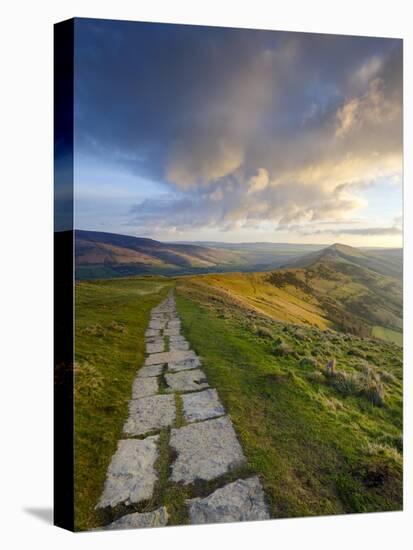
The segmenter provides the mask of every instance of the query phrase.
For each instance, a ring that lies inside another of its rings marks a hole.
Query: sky
[[[75,28],[75,228],[149,237],[165,241],[183,241],[343,243],[355,246],[402,246],[402,40],[392,39],[84,19],[76,19]]]

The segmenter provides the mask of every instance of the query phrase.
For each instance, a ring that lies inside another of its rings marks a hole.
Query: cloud
[[[324,234],[329,234],[338,236],[343,235],[368,236],[398,236],[402,234],[401,228],[394,226],[391,227],[375,227],[361,228],[339,229],[330,229],[309,231],[305,233],[308,234],[317,235]]]
[[[348,219],[366,205],[362,190],[384,179],[402,180],[402,45],[398,40],[169,25],[103,22],[79,20],[77,29],[76,74],[76,145],[87,157],[102,158],[116,168],[137,176],[136,185],[144,178],[163,184],[165,195],[159,198],[153,197],[132,206],[125,211],[125,222],[139,231],[166,229],[181,230],[214,226],[219,230],[269,225],[275,230],[298,224]],[[79,170],[79,187],[83,177]]]

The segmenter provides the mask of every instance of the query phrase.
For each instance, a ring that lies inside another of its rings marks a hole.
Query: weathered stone
[[[162,373],[164,365],[163,364],[159,364],[157,365],[147,366],[141,367],[141,368],[138,372],[138,377],[142,378],[158,376]]]
[[[201,390],[209,387],[205,374],[201,369],[195,369],[174,373],[169,373],[164,376],[168,386],[166,392],[180,392]]]
[[[187,422],[191,422],[209,419],[224,415],[225,414],[225,410],[219,400],[216,389],[209,389],[199,392],[186,394],[182,395],[184,417]]]
[[[158,454],[158,447],[157,447],[159,436],[154,436],[139,440],[135,439],[119,440],[117,450],[113,457],[109,466],[105,483],[103,493],[96,507],[101,508],[109,506],[113,507],[120,503],[127,505],[146,500],[152,497],[155,483],[157,479],[155,464]]]
[[[163,339],[158,339],[155,341],[151,342],[147,342],[146,347],[146,352],[149,354],[157,353],[165,351],[164,350],[165,344]]]
[[[165,328],[166,324],[166,321],[164,320],[151,320],[149,324],[149,329],[157,330],[161,330]]]
[[[180,335],[180,328],[178,327],[172,327],[170,328],[166,328],[164,331],[164,335],[171,336],[176,336]]]
[[[175,421],[175,401],[173,396],[169,395],[155,395],[131,400],[129,404],[129,416],[124,427],[124,432],[131,435],[141,435],[152,431],[159,430],[164,427],[172,426]]]
[[[189,350],[189,343],[185,341],[172,341],[169,343],[169,347],[170,351],[176,351],[180,350],[184,351]]]
[[[171,479],[175,482],[191,483],[198,479],[205,480],[212,480],[243,464],[245,459],[231,422],[227,416],[189,425],[171,431],[170,445],[177,452],[177,458],[173,464]]]
[[[142,397],[153,395],[158,393],[158,379],[155,377],[136,377],[133,383],[132,390],[132,398],[135,399]]]
[[[202,364],[201,363],[198,357],[196,357],[192,359],[189,359],[177,362],[172,362],[168,363],[168,371],[173,372],[178,372],[180,371],[193,369],[198,367]]]
[[[161,507],[153,511],[142,513],[134,513],[128,514],[104,527],[104,529],[112,530],[113,529],[129,529],[138,528],[157,527],[166,526],[168,521],[168,515],[166,507]]]
[[[259,479],[255,476],[245,480],[240,479],[223,487],[218,489],[206,498],[196,498],[186,501],[189,505],[189,513],[191,524],[198,524],[232,522],[262,520],[269,519],[269,513],[264,498],[264,493]]]
[[[183,335],[178,335],[176,336],[169,336],[169,341],[172,342],[185,342],[187,341]]]
[[[192,359],[196,357],[195,353],[191,350],[187,351],[173,351],[150,354],[145,361],[146,366],[172,362],[179,362],[188,359]]]
[[[150,329],[147,329],[145,333],[145,337],[149,338],[154,337],[159,337],[162,331],[149,328]]]
[[[170,320],[167,324],[167,328],[172,328],[176,327],[180,328],[181,324],[181,322],[179,318],[177,318]]]

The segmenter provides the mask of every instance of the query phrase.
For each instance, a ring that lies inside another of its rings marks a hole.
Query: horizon
[[[270,243],[329,245],[344,241],[348,246],[371,248],[402,248],[402,41],[398,39],[150,23],[87,19],[75,19],[75,139],[74,194],[76,227],[171,242]]]
[[[344,246],[354,248],[381,248],[402,249],[404,246],[365,246],[355,247],[344,242],[338,241],[331,243],[309,243],[293,242],[271,241],[226,241],[192,240],[170,240],[172,241],[158,239],[153,237],[149,237],[125,233],[119,233],[108,231],[102,231],[91,229],[86,229],[75,228],[74,231],[81,231],[97,233],[105,233],[136,238],[148,239],[168,244],[223,244],[230,245],[253,244],[273,244],[291,246],[296,245],[303,246],[318,246],[326,248],[336,246]]]

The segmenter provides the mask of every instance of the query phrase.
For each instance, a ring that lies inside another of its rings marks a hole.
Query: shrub
[[[302,358],[300,362],[300,366],[304,368],[308,367],[317,368],[318,366],[318,362],[315,358],[306,356]]]
[[[385,370],[383,370],[380,375],[382,380],[386,383],[395,383],[397,380],[395,376],[390,372]]]
[[[264,326],[258,326],[257,329],[256,333],[259,337],[266,338],[273,338],[273,334],[271,330]]]
[[[122,333],[126,331],[126,326],[114,320],[109,324],[109,328],[117,332],[118,332]]]
[[[105,336],[106,332],[100,324],[96,324],[92,325],[89,325],[84,328],[82,332],[85,334],[93,336],[101,337]]]
[[[75,390],[77,394],[81,394],[89,396],[99,394],[103,387],[104,381],[100,371],[93,365],[88,362],[75,362],[74,366],[75,386]]]
[[[321,384],[325,382],[325,379],[323,375],[320,371],[312,371],[305,373],[305,378],[311,382]]]
[[[352,348],[348,351],[348,355],[357,357],[361,358],[365,358],[366,356],[366,355],[363,351],[359,350],[356,348]]]
[[[337,371],[329,376],[330,384],[333,387],[340,393],[344,395],[358,394],[358,387],[357,378],[355,375],[346,373],[346,372]]]
[[[329,375],[328,378],[330,385],[336,389],[340,393],[344,395],[358,395],[364,397],[374,405],[379,406],[384,405],[385,395],[384,388],[379,375],[370,365],[364,365],[361,373],[347,373],[342,371],[338,371]]]
[[[385,458],[399,465],[402,465],[402,456],[400,452],[395,448],[389,445],[381,443],[377,443],[373,442],[367,444],[365,449],[368,456]]]
[[[273,354],[279,356],[285,356],[290,354],[294,351],[289,345],[284,342],[279,342],[281,343],[275,343],[275,344],[272,351]]]

